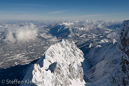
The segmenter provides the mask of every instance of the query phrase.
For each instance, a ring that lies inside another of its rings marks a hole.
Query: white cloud
[[[6,37],[5,41],[9,41],[14,42],[16,41],[13,35],[13,32],[11,31],[10,30],[6,36]]]
[[[31,24],[26,24],[22,26],[17,25],[13,24],[15,25],[6,25],[5,28],[7,28],[6,33],[6,37],[5,41],[14,42],[18,41],[19,42],[25,42],[36,39],[36,38],[38,34],[38,32],[37,34],[38,30],[34,24],[30,23]]]
[[[109,34],[108,33],[107,38],[113,39],[117,38],[117,33],[113,32]]]

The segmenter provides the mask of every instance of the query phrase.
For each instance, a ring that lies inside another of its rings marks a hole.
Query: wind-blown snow
[[[74,43],[75,42],[70,42],[66,40],[62,40],[62,42],[56,44],[49,47],[47,51],[45,53],[43,58],[42,56],[36,64],[34,64],[34,70],[33,68],[29,69],[33,71],[30,72],[26,74],[32,74],[31,78],[26,75],[24,79],[24,81],[29,78],[35,85],[40,86],[79,86],[85,86],[85,83],[83,79],[83,71],[81,66],[81,62],[84,60],[82,51],[79,49],[77,47]],[[24,84],[20,86],[24,86],[26,84]],[[43,66],[43,67],[41,66],[42,64]],[[43,59],[44,57],[44,61]],[[78,85],[75,85],[76,84]]]

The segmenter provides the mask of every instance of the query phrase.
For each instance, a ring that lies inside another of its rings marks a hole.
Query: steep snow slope
[[[86,80],[87,84],[86,86],[129,86],[129,54],[129,38],[128,34],[129,30],[129,21],[124,21],[121,27],[119,34],[120,37],[118,43],[113,44],[108,42],[102,45],[100,46],[102,47],[95,47],[90,50],[86,58],[87,65],[89,65],[88,68],[86,68],[84,76],[85,75],[84,79]]]
[[[84,79],[86,80],[87,84],[86,86],[112,86],[112,81],[111,83],[112,75],[112,74],[117,67],[118,66],[119,66],[122,54],[120,50],[117,47],[117,42],[114,46],[112,43],[108,43],[106,44],[101,47],[95,47],[90,50],[87,56],[86,61],[87,59],[87,64],[89,64],[89,69],[85,71],[85,77]]]
[[[31,86],[32,84],[29,84],[25,83],[28,79],[33,82],[33,84],[34,86],[34,84],[38,86],[85,86],[85,83],[83,79],[83,71],[81,66],[81,62],[84,60],[82,51],[76,47],[76,45],[72,42],[70,42],[66,40],[62,40],[62,42],[56,44],[49,47],[49,48],[45,53],[34,66],[31,67],[27,73],[24,79],[22,80],[25,82],[20,85],[22,86],[26,86],[30,85]]]

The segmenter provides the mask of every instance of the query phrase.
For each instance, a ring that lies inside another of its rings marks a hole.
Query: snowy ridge
[[[30,67],[29,73],[27,73],[23,81],[25,81],[27,79],[32,80],[33,83],[38,86],[84,86],[85,83],[83,79],[83,71],[81,66],[81,62],[84,60],[82,51],[79,49],[77,47],[74,43],[75,42],[70,42],[66,40],[61,40],[63,41],[54,45],[50,46],[50,47],[45,53],[43,58],[42,56],[39,60],[31,69]],[[33,75],[28,77],[28,74],[30,74],[30,73]],[[42,64],[43,64],[43,67],[39,66]],[[25,83],[21,85],[22,86],[26,85],[25,84]],[[31,86],[31,84],[29,85]],[[44,58],[44,61],[43,59]]]

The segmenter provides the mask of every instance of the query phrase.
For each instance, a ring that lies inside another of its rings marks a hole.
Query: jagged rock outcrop
[[[129,56],[129,20],[125,20],[127,21],[124,21],[122,25],[119,33],[120,33],[120,42],[119,43],[121,50]]]
[[[85,83],[83,79],[83,70],[81,66],[81,62],[84,60],[82,51],[79,49],[77,47],[73,42],[70,42],[66,40],[62,40],[62,42],[56,44],[49,47],[47,51],[44,53],[43,57],[41,57],[37,63],[29,69],[26,75],[23,80],[25,82],[20,85],[23,86],[32,86],[32,84],[26,84],[25,81],[29,79],[29,81],[32,81],[33,85],[42,86],[84,86]]]

